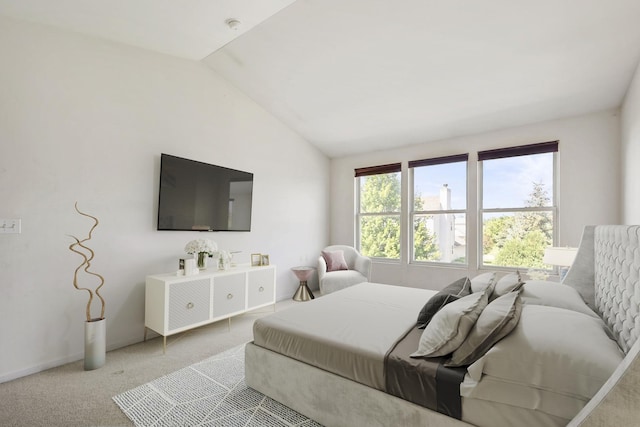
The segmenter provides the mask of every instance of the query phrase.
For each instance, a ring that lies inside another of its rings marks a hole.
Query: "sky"
[[[501,159],[483,161],[483,180],[484,208],[498,208],[523,207],[533,188],[533,183],[544,183],[551,200],[553,195],[553,152],[543,154],[512,157]],[[447,184],[451,191],[452,209],[464,209],[466,201],[466,162],[461,162],[418,168],[414,170],[414,181],[417,191],[423,197],[438,196],[443,184]]]

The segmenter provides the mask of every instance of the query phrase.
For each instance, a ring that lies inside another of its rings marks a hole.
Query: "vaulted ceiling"
[[[0,0],[0,15],[41,23],[203,62],[330,157],[420,143],[619,107],[640,58],[640,0],[629,0],[299,0],[191,0],[187,2],[164,0]],[[231,18],[240,22],[232,29],[226,22]]]

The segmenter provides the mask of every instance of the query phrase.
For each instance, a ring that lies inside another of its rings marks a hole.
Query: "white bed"
[[[367,284],[345,290],[267,317],[265,322],[255,324],[255,342],[246,346],[246,381],[249,386],[327,426],[388,425],[489,426],[514,425],[551,426],[564,425],[572,418],[571,425],[609,425],[612,419],[617,419],[616,425],[632,425],[637,415],[636,403],[640,394],[635,366],[639,344],[636,339],[640,330],[638,277],[640,270],[639,226],[601,226],[586,228],[577,259],[565,281],[578,290],[603,318],[617,343],[594,332],[593,341],[598,343],[596,352],[587,346],[576,359],[564,367],[543,369],[535,375],[543,381],[533,389],[520,386],[517,377],[523,370],[519,363],[535,364],[537,360],[501,360],[507,348],[527,341],[532,334],[545,335],[545,321],[559,314],[559,323],[573,325],[579,333],[585,328],[596,328],[602,322],[595,314],[581,313],[535,304],[522,306],[523,317],[515,329],[469,369],[462,385],[462,420],[455,419],[384,392],[382,365],[385,351],[402,332],[415,323],[417,313],[434,291]],[[585,375],[577,381],[566,375],[582,364],[586,370],[592,370],[591,353],[605,366],[595,374]],[[558,336],[555,345],[551,333],[548,344],[553,351],[557,346],[580,347],[585,340],[574,336],[575,344]],[[336,341],[343,351],[327,350],[323,344]],[[513,367],[505,381],[501,377],[504,366]],[[557,388],[547,391],[549,381]],[[390,316],[401,321],[389,324]],[[332,313],[327,317],[326,310],[331,304]],[[543,331],[535,331],[539,323]],[[516,381],[511,380],[515,371]]]

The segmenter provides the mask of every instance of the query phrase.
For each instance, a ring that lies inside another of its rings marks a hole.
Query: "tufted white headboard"
[[[610,329],[622,350],[627,353],[640,335],[640,226],[605,225],[601,226],[586,226],[576,259],[563,283],[576,288],[591,307],[599,314]]]
[[[640,334],[640,226],[596,226],[595,231],[594,245],[595,255],[595,301],[598,312],[612,331],[622,350],[627,353]]]
[[[563,283],[575,287],[583,297],[598,313],[611,330],[620,347],[627,355],[612,375],[596,394],[568,425],[568,427],[597,427],[613,425],[638,425],[640,393],[640,310],[640,226],[586,226],[576,259]]]

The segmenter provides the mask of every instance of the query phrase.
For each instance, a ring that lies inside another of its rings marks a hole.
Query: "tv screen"
[[[229,231],[250,231],[251,225],[253,174],[224,167],[178,157],[162,153],[161,160],[157,230]]]

